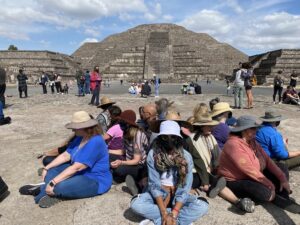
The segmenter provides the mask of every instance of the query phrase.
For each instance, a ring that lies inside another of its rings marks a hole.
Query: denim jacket
[[[153,155],[153,149],[151,149],[149,153],[147,158],[148,174],[148,191],[153,196],[151,197],[156,198],[162,195],[163,199],[169,194],[162,188],[161,181],[161,176],[162,172],[158,171],[155,167]],[[185,183],[183,187],[179,186],[177,187],[174,198],[173,204],[177,203],[175,202],[180,202],[184,204],[187,200],[189,196],[189,192],[190,192],[193,180],[193,176],[192,172],[193,166],[193,161],[191,156],[188,152],[184,150],[184,157],[186,160],[188,164],[188,171],[186,177]],[[173,177],[176,178],[177,176],[177,171],[173,170],[174,172]]]

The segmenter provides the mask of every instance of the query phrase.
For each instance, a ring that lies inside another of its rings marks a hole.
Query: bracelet
[[[47,171],[49,170],[45,167],[43,167],[43,170]]]
[[[58,183],[54,181],[54,179],[50,180],[56,185]]]

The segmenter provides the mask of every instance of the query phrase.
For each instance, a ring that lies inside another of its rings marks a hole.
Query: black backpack
[[[8,191],[8,187],[6,183],[5,183],[1,177],[0,175],[0,202],[5,198],[7,197],[9,193]]]

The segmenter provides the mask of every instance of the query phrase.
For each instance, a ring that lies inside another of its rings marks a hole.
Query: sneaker
[[[22,186],[19,190],[20,194],[23,195],[30,195],[37,196],[40,192],[40,187],[45,183],[39,183],[37,184],[30,184]]]
[[[247,198],[242,198],[244,199],[240,199],[236,205],[238,208],[244,211],[249,213],[253,213],[255,209],[255,204],[251,199]]]
[[[154,224],[151,220],[147,219],[146,219],[142,221],[138,224],[141,225],[154,225]]]
[[[220,177],[217,181],[214,187],[211,187],[208,193],[209,198],[214,198],[218,195],[220,191],[224,189],[226,185],[226,181],[224,177]]]
[[[44,208],[48,208],[56,204],[62,200],[54,197],[51,197],[47,195],[43,197],[39,200],[38,205],[39,203],[39,207]]]
[[[276,103],[274,100],[273,104],[277,104]]]
[[[134,179],[131,175],[127,175],[125,181],[126,185],[130,192],[132,196],[134,196],[138,194],[139,192],[138,188]]]
[[[282,104],[281,100],[278,104]]]
[[[285,198],[277,194],[272,202],[272,203],[281,208],[287,211],[298,214],[300,213],[300,205],[295,202],[294,200],[287,198]]]

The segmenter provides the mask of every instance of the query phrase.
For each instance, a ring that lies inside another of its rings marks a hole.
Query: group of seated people
[[[232,110],[227,102],[217,102],[211,105],[211,111],[206,103],[197,104],[191,116],[185,121],[174,107],[173,103],[165,99],[139,107],[140,120],[136,119],[136,114],[132,109],[122,111],[110,98],[102,97],[100,106],[103,110],[97,118],[103,113],[107,115],[100,122],[85,111],[74,112],[70,123],[66,124],[66,129],[70,129],[75,133],[60,147],[52,150],[42,155],[44,168],[40,171],[44,182],[39,185],[26,185],[20,188],[20,193],[26,195],[33,195],[37,204],[44,209],[50,207],[63,199],[75,199],[91,197],[103,194],[109,191],[112,184],[125,182],[133,197],[130,204],[132,211],[146,219],[139,224],[190,224],[206,214],[208,210],[208,202],[203,196],[210,198],[219,196],[245,212],[252,213],[255,209],[255,203],[264,202],[271,202],[288,211],[295,213],[300,213],[300,206],[288,196],[292,193],[289,184],[289,169],[300,166],[300,151],[288,151],[287,142],[277,129],[283,117],[273,110],[266,110],[265,115],[260,118],[262,123],[256,118],[248,115],[244,115],[236,119],[234,126],[229,126],[227,122],[228,117],[232,116]],[[104,119],[106,126],[103,130],[102,126]]]

